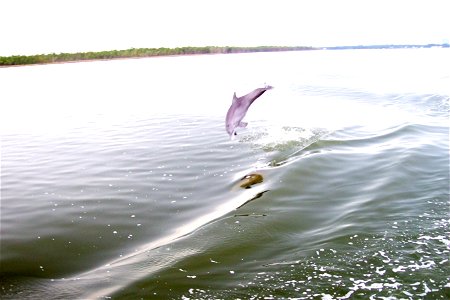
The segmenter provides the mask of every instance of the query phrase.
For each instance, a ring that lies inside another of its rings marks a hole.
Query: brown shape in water
[[[255,174],[249,174],[245,176],[241,179],[241,182],[240,187],[243,188],[247,189],[251,188],[252,185],[257,184],[263,182],[263,176],[259,174],[253,173]]]

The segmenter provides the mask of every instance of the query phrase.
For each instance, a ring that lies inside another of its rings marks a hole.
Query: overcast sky
[[[161,1],[139,0],[0,0],[0,56],[27,54],[91,51],[148,47],[202,46],[206,45],[229,46],[287,45],[306,46],[357,45],[366,44],[411,44],[448,43],[450,39],[450,25],[449,0],[340,0],[324,0],[298,1],[284,0],[229,0],[223,1],[201,0],[169,0]]]

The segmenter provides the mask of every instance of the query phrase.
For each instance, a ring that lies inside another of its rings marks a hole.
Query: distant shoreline
[[[17,66],[40,64],[47,64],[71,62],[91,61],[98,60],[107,60],[129,58],[139,58],[165,56],[196,55],[203,54],[221,54],[244,53],[267,52],[316,50],[320,48],[301,46],[270,46],[248,47],[236,47],[228,46],[224,47],[210,46],[205,47],[189,47],[167,48],[134,48],[123,50],[117,50],[93,52],[39,54],[35,55],[21,55],[4,57],[0,56],[0,67]]]
[[[450,44],[444,44],[406,45],[393,45],[389,44],[381,45],[364,45],[342,46],[322,47],[300,46],[263,46],[249,47],[227,46],[182,47],[172,48],[132,48],[124,50],[116,50],[93,52],[63,53],[56,54],[56,53],[47,54],[27,55],[0,56],[0,68],[5,67],[46,64],[69,63],[93,61],[138,58],[173,56],[216,54],[226,54],[247,53],[268,52],[298,51],[313,50],[353,50],[376,49],[395,49],[418,48],[450,48]]]

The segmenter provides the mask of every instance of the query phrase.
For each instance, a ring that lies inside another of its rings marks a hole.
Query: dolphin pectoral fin
[[[249,124],[246,122],[241,122],[237,125],[240,127],[245,127]]]

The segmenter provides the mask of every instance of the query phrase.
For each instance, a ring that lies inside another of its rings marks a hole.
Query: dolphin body
[[[230,136],[237,135],[236,131],[237,127],[246,127],[247,123],[242,121],[246,114],[251,104],[266,91],[272,89],[272,86],[267,85],[263,88],[258,88],[247,94],[241,97],[236,97],[236,93],[234,93],[232,103],[227,113],[225,123],[227,132]]]

